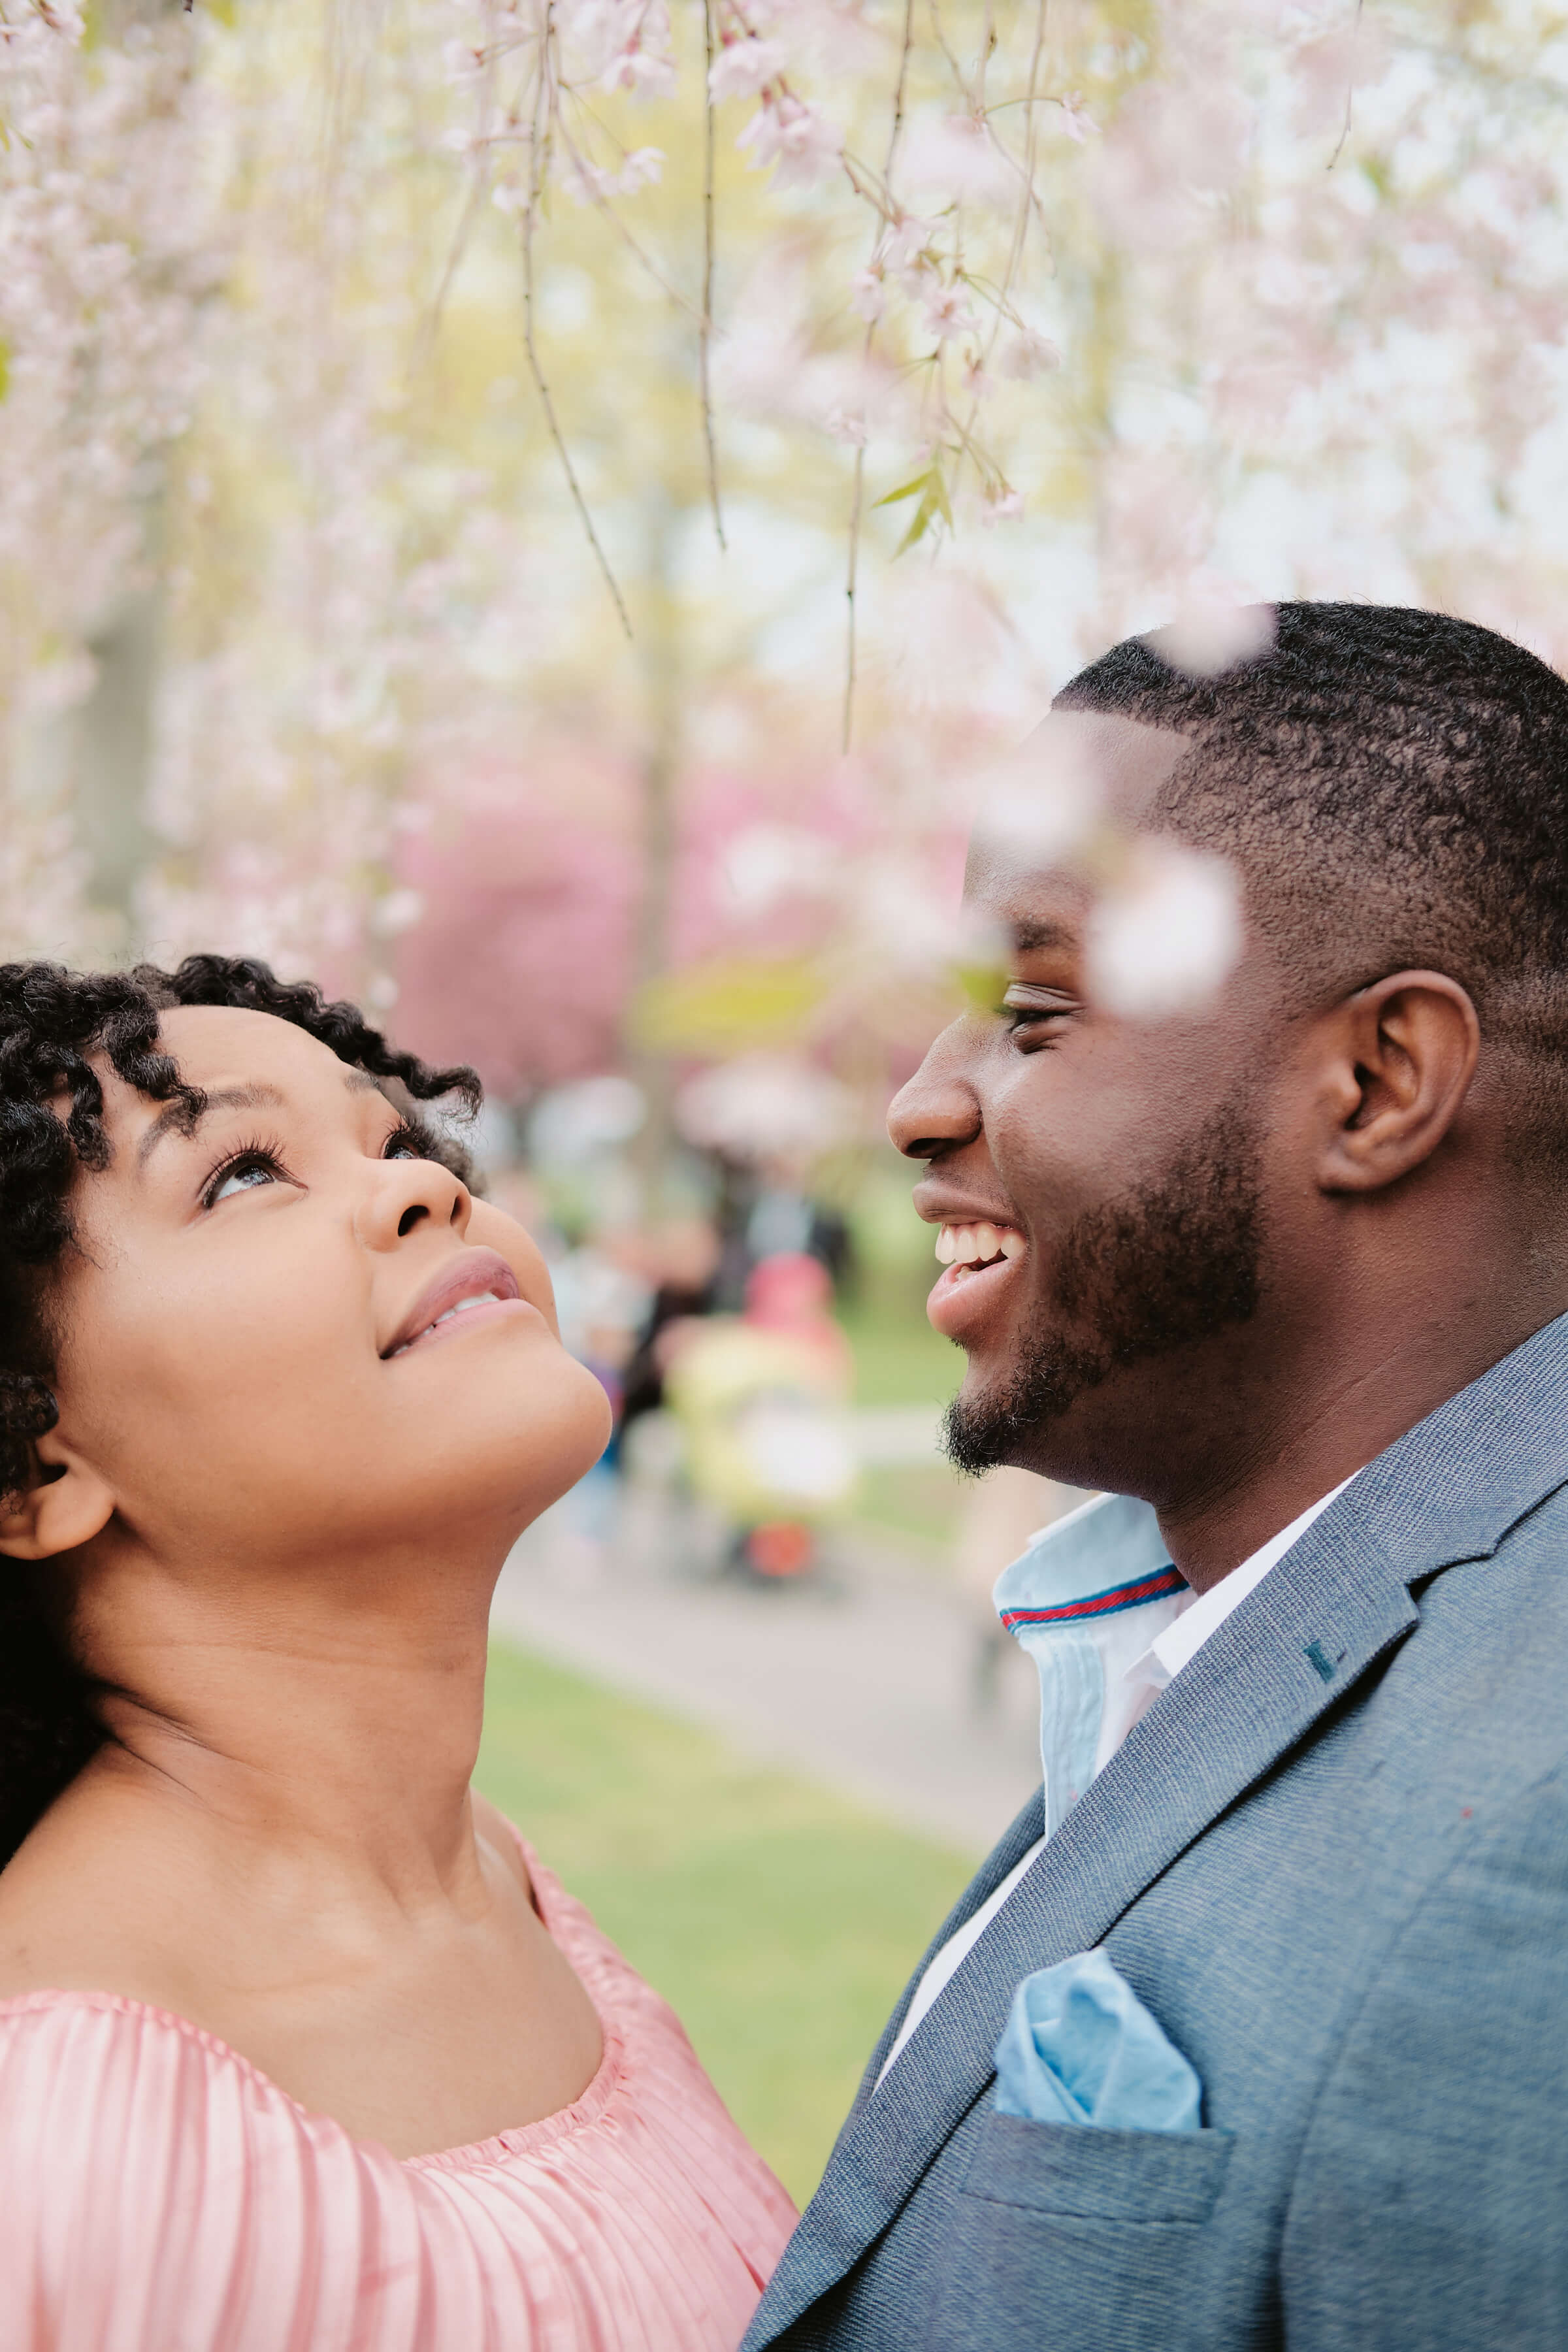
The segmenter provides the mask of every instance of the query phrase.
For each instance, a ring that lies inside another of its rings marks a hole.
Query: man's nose
[[[960,1019],[934,1042],[916,1074],[896,1095],[888,1113],[888,1130],[894,1146],[904,1155],[917,1159],[934,1159],[973,1140],[983,1129],[978,1097],[963,1069],[966,1023]]]

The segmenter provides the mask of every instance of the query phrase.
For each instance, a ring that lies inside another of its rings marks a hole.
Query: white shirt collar
[[[1201,1597],[1193,1593],[1172,1564],[1152,1507],[1128,1496],[1101,1496],[1040,1532],[997,1580],[994,1596],[1002,1622],[1037,1664],[1041,1688],[1041,1756],[1047,1833],[1051,1833],[1137,1721],[1225,1619],[1241,1603],[1350,1481],[1344,1480]]]
[[[1173,1623],[1154,1637],[1128,1671],[1128,1680],[1147,1680],[1162,1690],[1186,1665],[1206,1640],[1352,1482],[1349,1477],[1312,1505],[1204,1594],[1191,1594],[1178,1604],[1180,1612]]]

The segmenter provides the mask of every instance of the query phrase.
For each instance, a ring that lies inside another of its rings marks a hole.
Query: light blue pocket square
[[[1182,2132],[1199,2129],[1202,2100],[1201,2081],[1101,1948],[1096,1948],[1032,1974],[1020,1982],[994,2056],[998,2077],[994,2103],[998,2112],[1038,2122],[1085,2125],[1124,2130]]]

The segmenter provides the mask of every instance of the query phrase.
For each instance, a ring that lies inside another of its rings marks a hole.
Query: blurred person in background
[[[684,1327],[715,1311],[722,1245],[717,1230],[709,1219],[692,1216],[660,1227],[644,1243],[640,1260],[651,1292],[625,1370],[621,1427],[625,1430],[646,1414],[660,1411],[664,1402],[664,1375]]]
[[[468,1191],[460,1155],[416,1107],[451,1091],[478,1099],[471,1072],[427,1069],[308,985],[283,986],[259,963],[197,956],[174,971],[86,976],[39,964],[0,966],[0,2352],[372,2352],[489,2345],[571,2352],[731,2352],[794,2216],[787,2197],[738,2134],[669,2010],[630,1969],[513,1826],[474,1793],[492,1587],[518,1534],[596,1462],[610,1430],[604,1387],[562,1347],[545,1265],[522,1227]]]
[[[626,1382],[648,1307],[649,1287],[623,1235],[582,1236],[560,1251],[551,1269],[563,1344],[599,1381],[610,1411],[610,1437],[599,1458],[554,1508],[551,1524],[559,1566],[587,1581],[596,1580],[608,1564],[617,1536],[619,1476],[625,1425]]]
[[[1568,686],[1533,656],[1481,627],[1416,610],[1290,603],[1244,616],[1247,648],[1192,676],[1159,638],[1120,645],[1068,686],[1033,745],[1042,823],[976,834],[966,889],[1007,949],[994,999],[944,1031],[889,1115],[944,1264],[929,1313],[969,1358],[948,1433],[961,1467],[1009,1465],[1103,1493],[1040,1537],[1000,1580],[997,1603],[1040,1670],[1043,1785],[952,1911],[887,2027],[819,2188],[745,2338],[746,2352],[1562,2352],[1568,2322]],[[1213,904],[1211,859],[1229,860],[1245,918],[1236,953],[1184,993],[1173,968],[1192,926],[1142,919],[1112,959],[1104,894],[1120,866],[1195,877]],[[1095,784],[1090,854],[1063,859],[1058,792]]]
[[[856,1272],[853,1241],[847,1220],[837,1207],[818,1196],[809,1181],[809,1162],[802,1152],[773,1151],[740,1160],[731,1152],[716,1154],[720,1173],[718,1216],[721,1253],[715,1278],[716,1303],[733,1311],[742,1305],[749,1276],[765,1258],[806,1255],[818,1260],[829,1272],[836,1292],[844,1295],[853,1287]]]
[[[695,1496],[721,1515],[730,1532],[725,1559],[733,1571],[766,1584],[800,1577],[816,1564],[822,1530],[847,1513],[855,1495],[858,1470],[848,1414],[853,1381],[853,1361],[847,1340],[832,1314],[832,1281],[819,1259],[795,1251],[763,1259],[747,1276],[744,1313],[669,1329],[665,1386],[686,1440],[688,1475]]]

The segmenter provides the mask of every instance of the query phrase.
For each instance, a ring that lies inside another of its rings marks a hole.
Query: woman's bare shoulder
[[[517,1831],[508,1818],[492,1803],[476,1790],[469,1791],[475,1834],[484,1848],[498,1859],[532,1903],[533,1890],[525,1854]]]
[[[145,1824],[96,1791],[84,1802],[72,1789],[56,1802],[0,1872],[0,2001],[41,1990],[94,1990],[121,1995],[159,2009],[183,2013],[193,1993],[178,1958],[191,1945],[177,1885],[143,1833]]]

